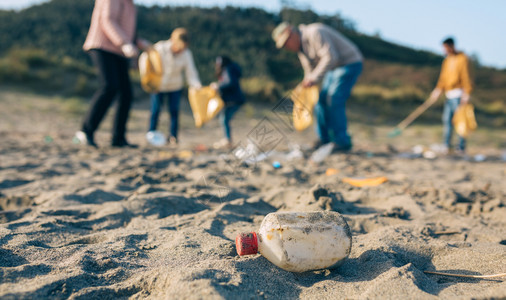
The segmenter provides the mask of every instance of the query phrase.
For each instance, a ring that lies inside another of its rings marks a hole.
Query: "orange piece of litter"
[[[165,151],[161,151],[158,153],[158,157],[161,159],[169,159],[173,157],[174,157],[174,153],[173,152]]]
[[[190,158],[194,155],[193,154],[191,151],[187,150],[183,150],[181,151],[177,154],[178,158],[184,159],[186,158]]]
[[[194,149],[197,152],[205,152],[209,150],[207,146],[204,144],[199,144],[195,146]]]
[[[386,177],[382,176],[381,177],[369,178],[343,178],[342,181],[356,187],[373,186],[377,186],[389,180]]]
[[[331,176],[339,173],[339,170],[332,168],[328,168],[326,171],[326,176]]]

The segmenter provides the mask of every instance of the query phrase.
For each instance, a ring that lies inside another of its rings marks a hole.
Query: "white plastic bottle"
[[[328,143],[321,146],[316,150],[313,152],[310,158],[310,161],[317,163],[321,162],[331,154],[334,148],[334,144],[332,143]]]
[[[242,233],[237,236],[236,241],[237,254],[246,255],[260,253],[272,263],[285,270],[293,272],[302,272],[335,267],[339,266],[350,253],[352,243],[351,232],[347,223],[339,213],[330,211],[318,211],[314,212],[280,212],[268,214],[264,219],[258,232]]]

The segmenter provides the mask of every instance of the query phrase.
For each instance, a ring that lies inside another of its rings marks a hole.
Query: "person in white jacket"
[[[188,85],[195,88],[200,88],[201,84],[198,73],[196,69],[191,51],[188,48],[189,41],[186,29],[182,28],[176,28],[172,33],[170,39],[158,42],[153,46],[161,56],[162,62],[163,75],[161,81],[159,92],[151,95],[151,116],[150,120],[149,131],[156,131],[160,110],[164,99],[168,98],[168,109],[170,116],[170,135],[167,141],[171,144],[176,144],[178,136],[178,120],[180,99],[184,85],[184,74]]]

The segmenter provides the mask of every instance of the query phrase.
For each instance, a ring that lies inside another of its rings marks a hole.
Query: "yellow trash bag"
[[[474,108],[472,104],[465,104],[459,106],[455,112],[452,120],[455,130],[459,136],[466,137],[473,131],[477,128],[477,124],[474,113]]]
[[[191,108],[194,118],[196,127],[199,128],[205,123],[214,118],[221,110],[224,106],[224,102],[219,95],[213,88],[207,86],[199,89],[191,88],[189,90],[188,96]]]
[[[139,67],[141,83],[143,90],[149,93],[154,93],[159,91],[160,86],[163,74],[163,66],[160,54],[152,47],[141,54],[139,58]]]
[[[311,125],[313,121],[313,110],[318,100],[319,96],[319,90],[317,86],[313,86],[306,88],[299,85],[295,88],[291,94],[291,99],[294,103],[293,112],[293,120],[294,128],[298,131],[303,131]]]

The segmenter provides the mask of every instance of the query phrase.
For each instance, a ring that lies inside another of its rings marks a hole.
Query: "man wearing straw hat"
[[[345,109],[345,104],[351,93],[352,88],[356,82],[362,70],[362,64],[363,56],[356,46],[344,36],[329,26],[319,23],[306,25],[302,24],[297,27],[293,27],[288,22],[283,22],[276,27],[272,33],[277,48],[282,48],[297,53],[304,71],[304,78],[301,84],[305,88],[316,84],[321,83],[321,88],[318,102],[315,108],[317,123],[316,128],[319,139],[315,144],[315,148],[328,143],[334,143],[334,151],[349,151],[352,147],[352,142],[347,130],[347,119]]]

